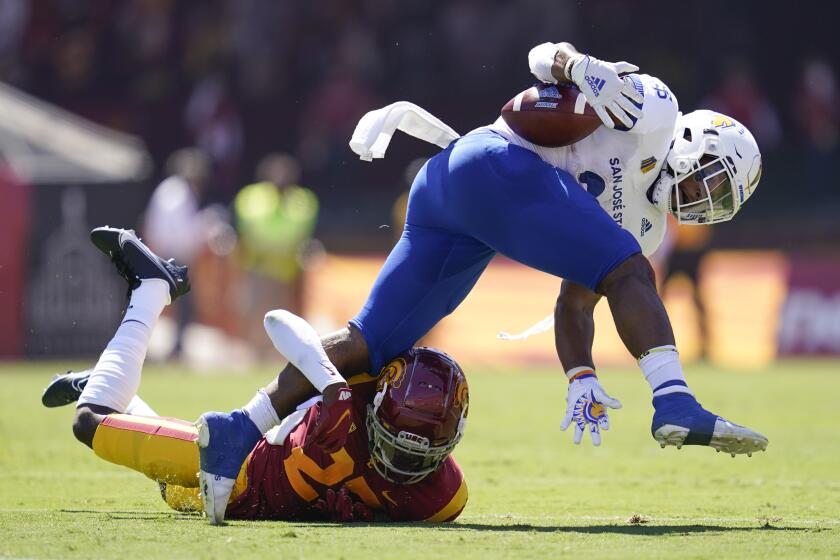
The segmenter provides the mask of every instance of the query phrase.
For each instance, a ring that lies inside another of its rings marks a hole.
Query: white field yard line
[[[699,522],[710,523],[753,523],[767,520],[773,523],[789,525],[835,525],[840,526],[840,519],[828,519],[824,520],[812,519],[786,518],[782,516],[760,515],[752,517],[656,517],[638,514],[649,523],[662,522],[688,524]],[[456,521],[468,521],[485,519],[518,521],[563,522],[586,521],[617,522],[627,523],[628,516],[527,516],[503,514],[485,514],[481,515],[460,515]]]
[[[0,514],[11,513],[41,513],[64,514],[123,514],[130,510],[124,509],[86,509],[81,506],[78,508],[69,507],[61,508],[0,508]],[[169,509],[161,510],[147,509],[131,509],[130,513],[149,515],[169,514],[179,517],[184,516],[189,517],[198,515],[197,513],[181,512]]]
[[[768,520],[773,523],[788,525],[829,525],[840,526],[840,519],[819,520],[815,519],[791,519],[777,516],[733,517],[652,517],[641,515],[649,523],[661,522],[687,524],[700,522],[709,523],[753,523]],[[463,515],[458,517],[458,521],[472,521],[485,519],[517,521],[563,522],[586,521],[615,522],[627,523],[627,517],[613,516],[526,516],[503,514],[484,514],[482,515]],[[75,510],[68,508],[59,509],[47,508],[0,508],[0,513],[64,513],[68,514],[85,513],[101,513],[106,514],[118,512],[120,510],[106,509],[93,509]],[[179,516],[184,515],[174,511],[160,511],[154,510],[142,511],[138,510],[136,513],[158,514],[165,513]],[[196,515],[186,515],[190,517],[199,517]]]

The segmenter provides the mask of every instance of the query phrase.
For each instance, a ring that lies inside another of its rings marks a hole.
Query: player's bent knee
[[[80,406],[76,411],[72,426],[73,433],[77,440],[91,448],[93,439],[97,428],[104,417],[103,414],[95,412],[90,407],[84,406]]]
[[[628,280],[638,281],[647,284],[655,288],[655,274],[647,258],[640,253],[637,253],[627,258],[609,273],[605,277],[598,286],[597,292],[608,297],[610,293],[614,291]]]

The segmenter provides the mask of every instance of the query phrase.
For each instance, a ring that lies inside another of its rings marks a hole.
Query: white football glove
[[[622,74],[635,72],[640,68],[625,61],[614,63],[606,62],[587,55],[580,54],[570,61],[571,69],[568,76],[579,88],[605,126],[613,129],[615,125],[610,113],[629,129],[635,124],[631,117],[639,118],[643,112],[634,104],[643,102],[643,94],[636,90],[634,82],[627,76],[621,77]]]
[[[567,399],[566,415],[561,423],[560,427],[564,432],[574,421],[575,425],[573,440],[576,445],[580,444],[584,431],[589,431],[593,445],[599,446],[601,442],[600,429],[609,430],[609,423],[606,407],[617,409],[621,408],[621,403],[608,395],[598,381],[597,377],[593,374],[580,379],[576,379],[569,384]]]

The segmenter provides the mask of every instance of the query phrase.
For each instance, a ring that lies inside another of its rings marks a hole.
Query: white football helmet
[[[672,147],[666,158],[666,164],[651,194],[652,201],[662,210],[672,213],[681,224],[701,225],[727,221],[733,218],[743,204],[754,192],[761,176],[762,165],[760,151],[751,133],[741,124],[732,118],[709,110],[699,110],[677,117]],[[690,201],[679,185],[685,178],[699,185],[699,196]]]

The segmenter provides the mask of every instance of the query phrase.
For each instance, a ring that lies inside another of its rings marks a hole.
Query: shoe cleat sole
[[[758,451],[765,451],[769,442],[766,437],[745,427],[735,424],[719,418],[715,425],[714,433],[709,444],[713,448],[730,453],[730,455],[745,454],[749,456]]]
[[[654,437],[663,449],[667,446],[674,446],[681,447],[689,434],[689,430],[683,427],[667,424],[662,426],[654,432]]]
[[[739,454],[745,454],[750,458],[754,452],[765,451],[769,442],[765,436],[741,426],[719,419],[715,425],[714,433],[707,445],[713,448],[718,452],[727,452],[733,457]],[[690,430],[681,426],[666,424],[655,431],[654,437],[661,447],[671,445],[680,449],[684,444]]]

